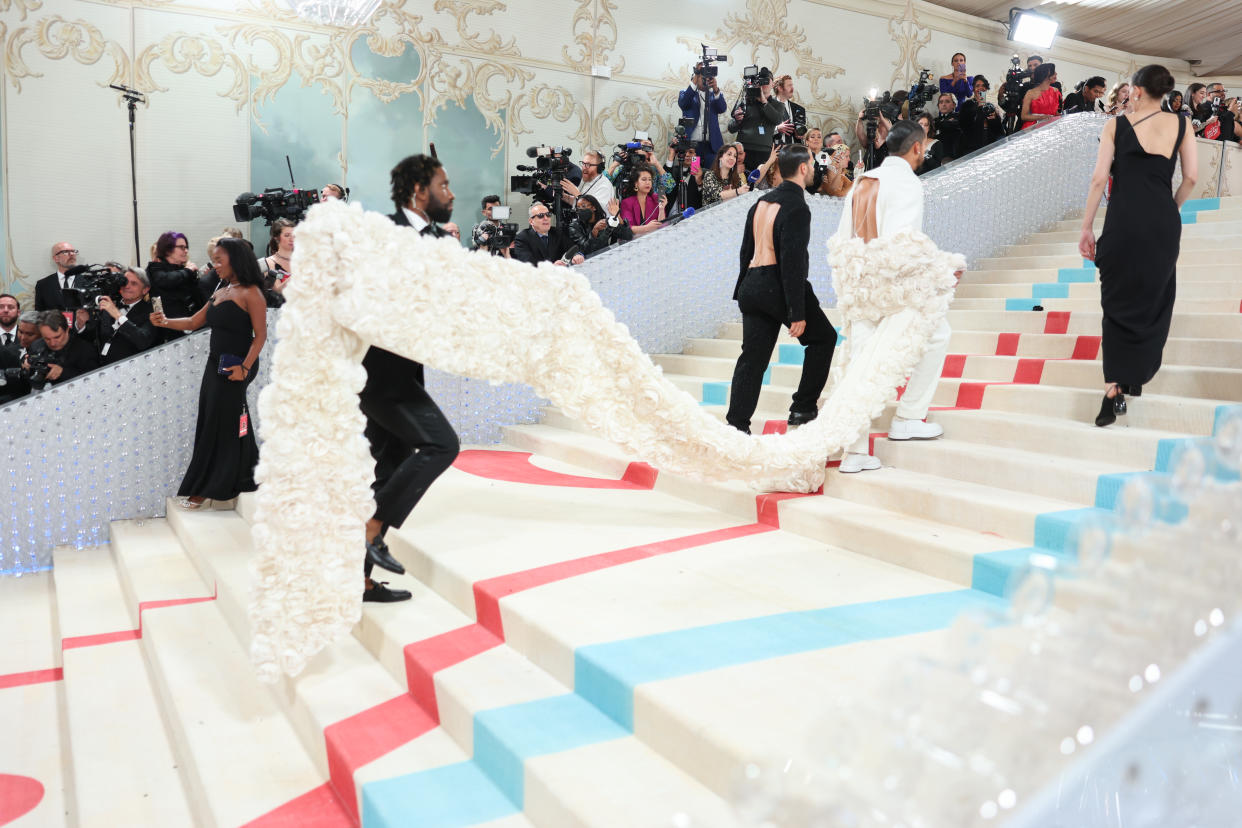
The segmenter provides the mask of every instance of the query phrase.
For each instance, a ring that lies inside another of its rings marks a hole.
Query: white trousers
[[[910,376],[904,393],[896,408],[896,416],[904,419],[919,420],[925,419],[934,396],[938,381],[941,375],[952,331],[947,321],[942,319],[930,340],[925,354]],[[877,324],[867,321],[850,322],[847,334],[852,354],[856,352],[875,332]],[[852,453],[869,454],[869,433],[863,433],[859,439],[847,450]]]

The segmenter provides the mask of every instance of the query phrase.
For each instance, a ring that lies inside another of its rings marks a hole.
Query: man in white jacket
[[[879,167],[863,174],[847,196],[836,238],[843,240],[858,236],[868,243],[877,238],[889,237],[903,231],[922,232],[923,210],[923,186],[916,173],[923,161],[926,137],[922,128],[913,121],[902,121],[892,127],[885,142],[890,154]],[[943,427],[925,421],[943,366],[951,333],[948,322],[942,320],[930,341],[926,353],[911,375],[888,432],[889,440],[933,439],[943,435]],[[865,432],[847,451],[840,466],[841,473],[854,473],[881,468],[881,462],[869,453],[869,435]],[[852,353],[856,353],[875,332],[877,322],[857,320],[850,322],[848,336]]]

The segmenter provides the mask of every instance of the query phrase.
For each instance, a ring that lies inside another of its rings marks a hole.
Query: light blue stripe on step
[[[723,405],[727,404],[730,383],[726,382],[702,382],[701,400],[701,404],[706,405]]]
[[[1231,405],[1222,405],[1217,407],[1214,413],[1213,436],[1218,436],[1221,428],[1224,424],[1227,418],[1235,415],[1242,416],[1242,405],[1235,404]]]
[[[1184,225],[1190,225],[1197,224],[1197,213],[1192,212],[1190,213],[1183,213],[1181,217],[1181,223]]]
[[[1029,298],[1007,298],[1005,301],[1005,311],[1031,311],[1040,301]]]
[[[1058,283],[1093,283],[1096,279],[1096,272],[1094,268],[1087,268],[1061,268],[1058,272]]]
[[[1083,262],[1083,269],[1094,270],[1096,269],[1095,263],[1092,260],[1084,259]]]
[[[1184,203],[1180,209],[1184,212],[1194,212],[1208,210],[1218,210],[1220,207],[1220,198],[1207,198],[1205,199],[1192,199]]]
[[[778,363],[784,365],[802,365],[804,361],[804,346],[795,343],[793,344],[780,344],[778,347]]]
[[[527,758],[557,753],[588,745],[625,737],[630,733],[601,712],[580,695],[569,694],[479,712],[474,718],[474,759],[520,811],[524,806],[524,762]]]
[[[497,819],[517,812],[517,807],[491,782],[477,762],[467,761],[394,778],[364,784],[362,791],[362,824],[368,826],[418,826],[422,828],[459,828]]]
[[[1001,609],[1005,602],[977,590],[960,590],[733,621],[579,648],[575,653],[575,691],[625,727],[633,729],[633,698],[636,685],[750,662],[858,642],[913,634],[947,627],[961,611],[976,608]]]
[[[1032,296],[1034,299],[1057,298],[1069,298],[1069,284],[1059,283],[1041,283],[1033,284],[1032,289]]]

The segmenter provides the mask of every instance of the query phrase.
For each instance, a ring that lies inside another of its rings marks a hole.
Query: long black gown
[[[253,342],[254,333],[249,314],[236,302],[223,300],[210,304],[205,321],[211,329],[210,352],[201,385],[193,456],[178,492],[178,496],[199,496],[217,500],[230,500],[240,493],[255,491],[254,470],[258,460],[258,449],[246,402],[246,390],[258,371],[257,359],[245,381],[233,381],[218,373],[219,360],[222,353],[244,358]],[[246,435],[241,435],[241,420],[244,412],[247,420]]]
[[[1179,118],[1179,133],[1171,156],[1155,155],[1144,151],[1127,116],[1116,118],[1115,155],[1112,196],[1108,206],[1104,229],[1097,243],[1096,260],[1101,285],[1102,323],[1102,357],[1105,383],[1116,383],[1132,394],[1154,377],[1161,365],[1163,348],[1169,333],[1176,292],[1176,265],[1179,254],[1182,225],[1179,211],[1173,196],[1172,178],[1179,148],[1185,133],[1185,119]]]

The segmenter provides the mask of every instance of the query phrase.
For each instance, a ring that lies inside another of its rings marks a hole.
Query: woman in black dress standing
[[[208,303],[190,318],[169,319],[159,312],[151,315],[152,324],[173,330],[194,331],[206,325],[211,328],[210,351],[201,386],[193,456],[178,493],[178,504],[187,509],[197,509],[213,500],[229,501],[242,492],[255,491],[254,471],[259,455],[246,403],[246,391],[257,370],[258,357],[266,339],[266,302],[261,288],[262,278],[250,245],[242,240],[223,238],[214,250],[213,263],[222,284]]]
[[[1162,111],[1162,100],[1175,84],[1167,68],[1149,64],[1135,74],[1130,90],[1130,111],[1105,124],[1085,210],[1079,249],[1084,258],[1095,260],[1099,272],[1102,310],[1102,348],[1105,394],[1095,425],[1108,426],[1126,411],[1126,393],[1136,397],[1158,371],[1169,331],[1176,291],[1175,273],[1182,227],[1179,209],[1193,190],[1197,176],[1197,154],[1193,135],[1187,140],[1185,118]],[[1113,187],[1103,232],[1097,244],[1092,226],[1111,171]],[[1172,178],[1179,152],[1184,176],[1175,195],[1172,189]]]

